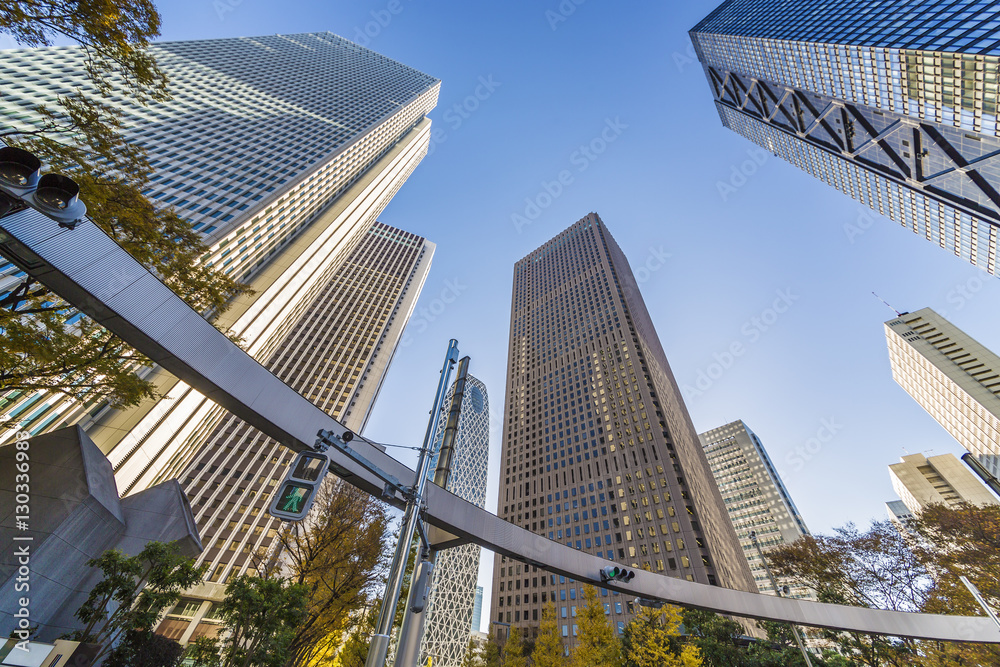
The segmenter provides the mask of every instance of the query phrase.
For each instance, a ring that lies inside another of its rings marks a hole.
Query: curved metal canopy
[[[312,448],[320,429],[342,434],[346,428],[275,377],[185,303],[89,220],[73,230],[60,229],[55,222],[30,209],[0,219],[0,252],[31,275],[192,387],[295,452]],[[1000,643],[1000,631],[989,618],[894,612],[805,601],[739,591],[690,582],[639,570],[629,583],[600,581],[599,571],[608,561],[550,540],[501,519],[436,486],[430,484],[424,518],[432,526],[493,551],[552,572],[634,596],[671,602],[721,613],[819,627],[934,640]],[[383,495],[383,481],[338,450],[327,450],[338,473],[350,483],[376,497]],[[397,479],[412,480],[415,473],[374,445],[357,438],[350,445],[363,457]]]

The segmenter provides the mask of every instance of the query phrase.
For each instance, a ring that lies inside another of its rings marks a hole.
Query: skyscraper
[[[477,586],[481,548],[474,544],[466,544],[437,553],[432,584],[428,594],[427,611],[419,653],[418,665],[426,665],[430,656],[433,665],[443,667],[459,667],[467,651],[474,614],[478,587],[480,610],[482,589]],[[485,384],[469,374],[466,382],[448,485],[449,491],[480,507],[485,507],[489,449],[489,403]],[[448,415],[446,409],[440,416],[434,450],[439,451]],[[429,476],[433,479],[438,457],[437,452],[430,461]],[[446,397],[445,406],[449,406],[455,389],[453,385]]]
[[[202,233],[209,250],[203,261],[248,281],[257,294],[239,298],[218,322],[243,338],[250,354],[267,361],[306,309],[329,284],[334,272],[370,230],[381,212],[427,151],[430,122],[425,115],[436,103],[440,81],[327,32],[155,44],[149,48],[170,80],[171,99],[142,107],[125,97],[111,102],[122,112],[126,139],[144,148],[155,172],[148,193],[153,200],[174,207]],[[112,461],[121,493],[132,493],[180,472],[223,417],[224,411],[159,368],[141,371],[165,397],[121,412],[99,403],[80,404],[63,396],[40,392],[0,396],[0,410],[33,434],[79,422]],[[93,90],[85,71],[85,54],[77,47],[55,47],[0,52],[0,79],[11,82],[0,101],[0,118],[13,127],[27,130],[37,118],[31,110],[55,88]],[[17,280],[16,268],[0,265],[0,289],[10,289]]]
[[[756,589],[703,452],[627,260],[597,214],[591,213],[516,263],[514,271],[507,381],[497,515],[526,529],[615,562],[693,581],[752,591]],[[573,619],[581,602],[582,584],[497,555],[494,566],[491,619],[535,634],[543,607],[553,602],[566,646],[574,644],[577,629]],[[630,616],[630,598],[601,591],[612,623],[620,631]]]
[[[727,0],[690,31],[696,52],[705,69],[719,114],[724,125],[887,217],[992,274],[997,274],[997,238],[1000,228],[1000,173],[993,155],[1000,149],[1000,126],[997,122],[998,84],[1000,78],[1000,12],[995,4],[984,0],[863,2],[859,0]]]
[[[888,516],[897,529],[903,536],[911,536],[911,530],[910,525],[914,518],[913,514],[906,505],[906,504],[899,500],[895,500],[886,502],[886,507]]]
[[[1000,475],[1000,358],[931,309],[927,308],[903,315],[884,323],[893,378],[905,390],[994,476]]]
[[[774,595],[775,591],[765,568],[750,538],[751,531],[756,532],[761,550],[766,553],[768,549],[793,542],[809,532],[802,518],[758,437],[741,420],[707,431],[699,436],[713,474],[759,591]],[[813,594],[807,589],[799,587],[792,590],[792,597],[809,597]]]
[[[480,586],[476,586],[475,600],[474,604],[471,628],[472,633],[476,633],[480,631],[481,623],[481,618],[483,603],[484,589]]]
[[[919,453],[901,457],[900,462],[888,466],[893,489],[910,512],[915,515],[931,504],[943,504],[953,507],[963,502],[980,505],[997,504],[997,500],[971,471],[953,453],[928,457]]]
[[[295,323],[266,364],[271,372],[354,431],[361,432],[430,266],[435,245],[416,235],[377,222]],[[263,553],[277,556],[274,538],[282,523],[266,512],[272,494],[285,473],[294,454],[233,415],[226,415],[196,452],[190,465],[175,471],[188,495],[205,549],[197,561],[209,565],[205,583],[189,591],[157,631],[182,642],[213,632],[217,628],[211,620],[211,603],[222,598],[226,582],[238,573],[256,573],[253,557]]]

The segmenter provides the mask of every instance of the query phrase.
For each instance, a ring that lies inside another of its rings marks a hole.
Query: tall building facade
[[[972,472],[953,453],[928,457],[919,453],[901,457],[900,462],[889,465],[890,477],[894,491],[912,515],[918,514],[929,505],[938,504],[953,506],[963,503],[982,505],[997,504],[997,500]],[[901,516],[900,522],[906,524]]]
[[[769,549],[793,542],[809,532],[801,516],[757,435],[741,419],[698,435],[721,495],[758,589],[761,593],[776,594],[765,567],[750,538],[750,533],[755,531],[762,551],[766,554]],[[807,588],[792,588],[791,597],[808,598],[813,596]]]
[[[430,266],[435,245],[413,234],[376,222],[291,329],[266,364],[272,373],[353,431],[361,432]],[[256,574],[259,562],[278,556],[275,539],[282,522],[268,515],[267,506],[295,454],[231,414],[225,416],[198,450],[189,466],[176,472],[191,503],[205,549],[197,563],[209,565],[204,584],[188,591],[157,631],[183,643],[218,630],[212,615],[212,604],[222,599],[226,582],[239,573]]]
[[[597,214],[591,213],[515,264],[497,515],[530,531],[618,563],[692,581],[752,591],[756,589],[711,472],[627,260]],[[581,604],[582,584],[497,555],[495,560],[490,621],[519,628],[529,636],[536,635],[542,609],[553,602],[567,649],[576,644],[576,608]],[[601,590],[609,620],[620,631],[631,616],[629,598]]]
[[[477,585],[476,589],[472,620],[471,629],[472,633],[479,633],[481,626],[482,614],[484,591],[483,587]]]
[[[328,285],[336,271],[372,227],[382,210],[426,153],[431,123],[425,116],[436,104],[440,81],[328,32],[154,44],[149,48],[168,77],[171,99],[144,107],[121,95],[110,101],[122,114],[126,139],[144,149],[155,171],[146,194],[161,205],[173,207],[201,233],[209,249],[202,261],[248,282],[256,294],[238,298],[217,323],[243,338],[247,351],[261,361],[270,359],[293,326]],[[220,422],[226,412],[172,376],[157,368],[139,370],[164,397],[121,412],[98,402],[81,403],[60,395],[41,392],[0,395],[0,415],[12,426],[38,433],[79,422],[112,462],[120,492],[134,493],[180,473]],[[11,127],[28,130],[39,120],[33,106],[52,100],[53,91],[94,90],[85,72],[85,54],[75,46],[5,51],[0,54],[0,79],[9,82],[0,101],[0,118]],[[21,277],[13,266],[0,266],[0,293],[15,288]],[[0,433],[2,445],[18,428]]]
[[[889,519],[895,525],[897,529],[903,536],[911,536],[911,530],[910,525],[914,518],[914,515],[902,500],[895,500],[886,502],[886,508]]]
[[[442,667],[460,667],[468,647],[475,609],[481,548],[474,544],[466,544],[438,552],[435,563],[435,574],[428,594],[427,611],[419,652],[418,665],[431,664]],[[465,388],[447,489],[478,507],[485,507],[489,451],[489,402],[485,384],[469,374]],[[429,476],[433,479],[447,418],[447,409],[440,416],[433,456],[430,463]],[[454,393],[454,385],[447,394],[444,405],[448,406]]]
[[[1000,357],[980,344],[930,308],[904,314],[884,323],[893,378],[905,390],[994,476],[1000,475]]]
[[[722,124],[883,215],[991,274],[997,274],[997,238],[1000,227],[1000,165],[993,156],[1000,148],[1000,126],[996,120],[1000,74],[1000,10],[989,0],[863,2],[859,0],[727,0],[690,31],[694,46],[707,75]]]

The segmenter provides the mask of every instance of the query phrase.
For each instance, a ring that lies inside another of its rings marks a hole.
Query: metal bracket
[[[406,498],[412,497],[412,487],[405,486],[394,476],[384,471],[348,445],[353,438],[353,434],[346,439],[330,431],[320,430],[317,435],[317,440],[314,446],[315,451],[323,452],[331,447],[344,454],[373,474],[384,482],[383,497],[389,500],[395,499],[395,493],[400,493]]]

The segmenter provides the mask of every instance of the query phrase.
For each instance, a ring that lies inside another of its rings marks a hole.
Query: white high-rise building
[[[467,650],[477,602],[481,611],[482,589],[477,586],[481,548],[474,544],[467,544],[440,551],[436,556],[433,581],[428,596],[427,615],[420,647],[418,664],[427,665],[429,657],[434,667],[459,667]],[[485,507],[489,449],[489,403],[485,384],[469,374],[466,381],[447,490],[481,508]],[[439,451],[445,428],[448,410],[443,410],[440,418],[434,450]],[[437,466],[438,453],[434,453],[428,469],[432,480]],[[443,405],[449,406],[454,392],[453,385]]]
[[[902,457],[898,463],[888,465],[893,489],[911,514],[915,515],[928,506],[934,504],[953,506],[963,503],[982,505],[997,504],[997,500],[975,475],[956,457],[951,453],[928,457],[918,453]],[[901,523],[905,523],[905,519],[897,514]]]
[[[111,101],[122,112],[127,140],[145,149],[155,173],[147,193],[155,201],[172,206],[202,234],[209,250],[202,260],[250,283],[256,294],[239,298],[217,323],[242,337],[250,354],[263,361],[271,357],[310,304],[314,302],[427,151],[431,123],[425,116],[436,104],[440,81],[328,32],[154,44],[150,50],[169,79],[170,99],[143,107],[124,97]],[[0,433],[0,445],[21,429],[35,434],[79,422],[112,461],[120,493],[133,493],[180,473],[223,417],[225,411],[161,369],[145,369],[144,374],[165,397],[124,412],[96,402],[82,404],[64,396],[44,392],[0,394],[0,417],[15,427]],[[0,118],[5,125],[28,130],[37,121],[34,106],[77,88],[93,92],[85,74],[83,52],[74,46],[0,51],[0,80],[5,82]],[[20,279],[14,266],[0,264],[0,293],[15,288]]]
[[[698,435],[714,476],[760,593],[772,594],[776,593],[749,534],[755,531],[761,550],[766,553],[768,549],[790,543],[809,533],[807,528],[760,440],[743,421],[739,420]],[[813,595],[808,589],[796,588],[791,591],[791,597],[807,598]]]
[[[988,470],[995,476],[1000,476],[1000,357],[983,346],[929,307],[915,312],[903,314],[885,323],[885,329],[893,378],[944,428]]]
[[[430,267],[435,245],[417,235],[378,222],[338,268],[265,364],[274,375],[353,431],[361,433]],[[295,456],[291,451],[232,414],[225,414],[209,436],[197,447],[191,463],[173,473],[174,465],[164,469],[179,478],[190,503],[205,548],[196,564],[208,566],[204,583],[187,590],[156,631],[184,644],[203,636],[213,636],[219,629],[215,605],[224,598],[226,584],[239,574],[258,574],[261,564],[272,565],[281,557],[281,547],[276,537],[283,524],[266,511],[273,494]]]

